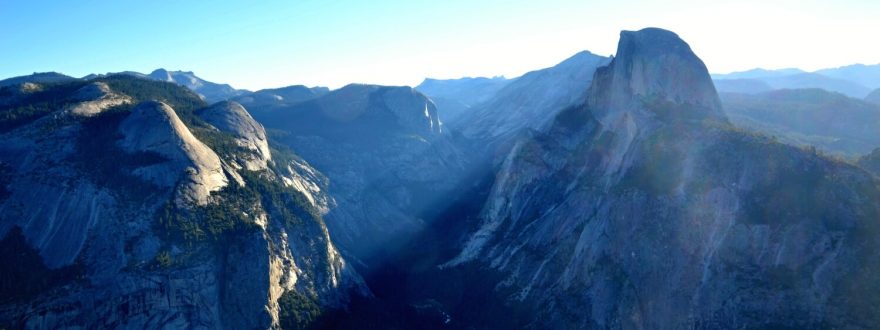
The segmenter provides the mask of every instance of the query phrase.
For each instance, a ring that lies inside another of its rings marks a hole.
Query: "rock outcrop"
[[[256,122],[242,105],[231,101],[222,101],[198,112],[197,115],[216,128],[222,131],[233,135],[236,139],[237,146],[251,151],[242,157],[240,166],[252,171],[257,171],[266,169],[271,158],[268,142],[265,130],[262,125]]]
[[[133,103],[130,97],[114,93],[106,83],[100,82],[93,82],[81,88],[74,93],[71,99],[77,102],[68,108],[67,112],[76,116],[83,116],[88,117],[96,115],[110,108],[121,105]]]
[[[152,152],[168,159],[168,161],[139,168],[134,171],[136,175],[162,187],[173,187],[180,184],[178,202],[193,202],[199,204],[206,204],[211,193],[219,190],[228,184],[228,180],[223,171],[221,162],[216,153],[194,137],[170,106],[161,102],[150,101],[142,103],[133,109],[131,115],[122,122],[119,129],[124,137],[119,143],[120,147],[129,152]]]
[[[512,304],[528,305],[535,314],[530,326],[568,328],[625,328],[876,327],[880,322],[871,306],[880,293],[868,275],[880,266],[880,258],[875,251],[880,190],[875,180],[861,169],[730,129],[704,65],[674,33],[657,29],[621,33],[618,54],[608,67],[598,69],[584,105],[561,112],[545,130],[536,131],[519,140],[502,163],[481,215],[482,223],[463,246],[461,253],[443,267],[456,267],[473,261],[506,275],[498,288]]]

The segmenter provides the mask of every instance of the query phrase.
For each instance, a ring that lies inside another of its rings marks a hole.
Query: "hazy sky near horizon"
[[[811,70],[857,63],[880,64],[880,44],[876,37],[880,27],[880,0],[764,0],[716,1],[680,0],[652,1],[641,0],[443,1],[360,1],[278,0],[262,1],[80,0],[76,1],[0,0],[0,78],[55,70],[73,76],[130,70],[148,73],[157,68],[192,71],[204,79],[253,90],[299,84],[338,87],[353,82],[392,85],[417,85],[424,77],[449,78],[504,75],[510,77],[553,65],[583,49],[605,56],[614,54],[620,30],[633,30],[651,26],[669,29],[679,34],[715,74],[761,67],[771,69],[794,67]]]

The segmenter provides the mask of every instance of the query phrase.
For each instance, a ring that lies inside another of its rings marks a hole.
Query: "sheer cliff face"
[[[658,29],[646,29],[637,32],[625,31],[621,33],[617,55],[609,66],[598,69],[588,95],[587,103],[600,119],[607,113],[631,112],[635,114],[643,108],[664,104],[672,104],[676,106],[673,113],[648,112],[647,114],[669,119],[691,118],[724,120],[720,100],[704,64],[678,36],[671,32]]]
[[[481,263],[508,275],[498,288],[513,302],[532,306],[537,315],[532,326],[625,328],[878,326],[875,303],[880,291],[873,279],[878,268],[877,241],[880,192],[875,181],[863,171],[841,163],[730,129],[704,65],[674,33],[657,29],[622,33],[617,56],[608,67],[598,69],[584,105],[561,112],[547,128],[518,141],[498,170],[493,188],[481,213],[482,225],[469,237],[460,254],[443,267],[453,267],[470,262]]]
[[[20,235],[28,247],[2,256],[8,261],[32,249],[37,257],[17,262],[42,265],[15,286],[3,285],[0,325],[27,328],[166,328],[266,328],[278,326],[285,307],[278,303],[282,295],[293,292],[305,298],[298,303],[335,307],[346,301],[349,290],[364,290],[360,278],[338,253],[320,216],[333,201],[326,193],[326,179],[303,160],[274,161],[268,148],[265,130],[251,118],[243,107],[225,103],[208,108],[192,93],[167,84],[125,77],[47,87],[11,101],[13,107],[43,96],[64,101],[47,114],[0,134],[0,244],[5,249]],[[91,112],[69,111],[91,101]],[[136,100],[131,95],[146,95],[164,101]],[[109,97],[127,102],[105,102]],[[2,274],[5,284],[10,273]]]

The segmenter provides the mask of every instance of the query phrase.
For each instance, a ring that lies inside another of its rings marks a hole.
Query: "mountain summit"
[[[652,103],[681,105],[699,112],[686,114],[705,118],[722,119],[724,115],[721,109],[721,103],[705,65],[692,51],[689,45],[672,32],[655,28],[648,28],[638,31],[623,31],[620,36],[617,55],[609,66],[598,69],[588,96],[589,106],[595,110],[609,110]],[[657,114],[676,116],[682,114],[671,114],[659,113]],[[665,109],[652,109],[656,111]]]

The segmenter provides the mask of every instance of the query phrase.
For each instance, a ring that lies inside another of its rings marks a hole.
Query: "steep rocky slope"
[[[0,249],[4,265],[17,265],[13,271],[0,272],[0,327],[22,328],[257,328],[305,326],[324,308],[343,305],[352,291],[368,294],[357,274],[337,252],[321,217],[333,200],[325,194],[326,180],[305,162],[287,153],[269,154],[264,131],[242,107],[227,103],[208,108],[195,94],[173,84],[119,76],[45,87],[9,102],[0,112],[40,109],[25,120],[8,121],[0,150]],[[129,101],[110,105],[85,117],[73,110],[86,96],[100,100],[110,95]]]
[[[480,216],[482,223],[464,243],[461,252],[443,266],[447,270],[481,264],[504,275],[495,292],[506,297],[510,305],[526,305],[534,314],[519,326],[566,328],[749,328],[877,327],[880,288],[877,284],[880,193],[876,180],[858,168],[735,130],[728,123],[705,66],[675,34],[656,28],[621,33],[617,55],[609,66],[598,69],[584,105],[561,112],[545,130],[535,131],[518,141],[500,167]]]
[[[577,54],[553,67],[527,73],[508,84],[496,93],[493,98],[482,103],[464,115],[456,118],[448,123],[452,128],[458,130],[467,138],[477,140],[476,144],[490,143],[499,143],[514,136],[523,129],[540,127],[548,122],[557,113],[566,107],[583,102],[584,92],[590,85],[595,69],[608,63],[608,58],[596,55],[585,51]]]
[[[337,205],[325,218],[335,241],[349,253],[363,260],[372,258],[395,249],[400,243],[424,226],[423,213],[428,212],[434,203],[449,197],[443,194],[457,185],[464,167],[459,153],[438,116],[436,107],[426,96],[408,87],[387,87],[367,85],[349,85],[312,100],[289,107],[269,109],[253,109],[254,117],[271,130],[277,130],[278,138],[328,177],[330,181],[329,192],[335,197]]]
[[[743,94],[720,94],[725,112],[736,126],[756,131],[776,138],[782,142],[800,146],[813,146],[825,152],[848,157],[865,154],[880,146],[880,106],[840,94],[818,89],[798,89],[796,90],[779,90],[751,95]]]

